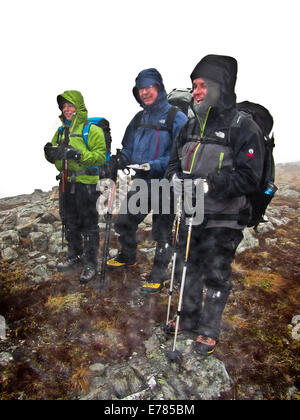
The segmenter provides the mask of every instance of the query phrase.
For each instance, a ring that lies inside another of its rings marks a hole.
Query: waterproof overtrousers
[[[193,229],[187,273],[186,282],[183,299],[182,319],[181,324],[184,329],[199,331],[199,334],[218,340],[220,332],[220,326],[223,312],[232,286],[231,279],[231,265],[238,245],[242,239],[242,231],[228,228],[203,228],[195,226]]]
[[[122,262],[133,264],[136,260],[137,240],[137,232],[139,224],[143,221],[150,212],[153,207],[153,197],[151,197],[151,192],[150,183],[148,183],[148,187],[142,190],[131,189],[122,203],[120,213],[115,224],[115,229],[119,236],[119,241],[121,245],[121,256]],[[154,266],[151,273],[151,281],[156,281],[156,276],[160,278],[164,277],[171,257],[172,227],[175,216],[171,210],[168,215],[161,212],[153,212],[152,223],[152,238],[157,244],[154,260]],[[140,198],[138,205],[142,202],[147,206],[141,207],[140,211],[133,213],[131,211],[130,201],[133,200],[138,190]],[[159,197],[155,197],[159,202],[159,207],[161,210],[161,203],[162,197],[160,192]]]
[[[68,247],[68,259],[79,257],[81,261],[84,265],[90,265],[96,268],[99,245],[99,239],[98,216],[96,205],[99,194],[95,185],[76,183],[74,192],[71,192],[71,184],[67,183],[64,197],[60,196],[60,214],[65,223],[66,240]]]

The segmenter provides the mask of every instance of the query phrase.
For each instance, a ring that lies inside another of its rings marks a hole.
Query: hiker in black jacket
[[[196,115],[182,129],[173,146],[170,160],[165,175],[169,180],[173,180],[174,188],[186,176],[194,179],[201,178],[207,180],[208,190],[204,197],[204,221],[201,225],[193,226],[190,248],[186,282],[183,299],[183,308],[180,318],[180,330],[196,330],[198,334],[195,345],[198,352],[202,354],[209,354],[213,352],[219,339],[221,318],[232,286],[231,279],[231,266],[237,247],[244,236],[242,232],[249,220],[251,209],[246,196],[257,189],[262,175],[264,156],[263,135],[260,129],[252,119],[239,115],[237,111],[235,89],[237,70],[237,62],[233,57],[214,55],[208,55],[197,64],[191,75],[193,87],[193,109]],[[175,325],[174,319],[168,323],[168,332],[174,333]],[[181,249],[185,248],[185,235],[181,234]],[[203,303],[203,289],[205,285],[206,291],[205,298]]]

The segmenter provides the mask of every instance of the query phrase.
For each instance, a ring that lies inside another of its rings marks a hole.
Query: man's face
[[[140,98],[144,104],[148,106],[153,104],[156,100],[158,96],[158,87],[155,85],[151,86],[150,86],[142,88],[138,90]]]
[[[72,104],[68,102],[67,102],[63,104],[63,108],[62,109],[63,115],[66,119],[66,120],[70,122],[74,113],[76,113],[76,107]]]
[[[193,94],[194,104],[201,104],[204,100],[206,96],[207,92],[207,88],[206,84],[202,78],[198,78],[194,80],[193,81]]]

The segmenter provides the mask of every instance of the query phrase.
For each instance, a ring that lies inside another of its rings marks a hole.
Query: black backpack
[[[232,127],[238,127],[243,117],[252,118],[262,131],[264,139],[265,154],[263,172],[259,188],[256,192],[248,195],[249,200],[252,208],[252,213],[250,219],[247,224],[248,227],[252,227],[256,230],[259,224],[268,221],[264,219],[266,210],[278,188],[274,183],[275,179],[275,166],[273,154],[273,148],[275,147],[274,134],[270,138],[270,133],[273,127],[273,117],[267,109],[261,105],[247,101],[237,103],[238,114],[232,123]],[[173,89],[168,95],[168,99],[169,103],[179,108],[190,118],[195,116],[191,107],[192,99],[192,89]]]
[[[247,226],[252,227],[256,230],[259,223],[268,222],[264,218],[266,210],[278,188],[274,183],[275,179],[275,166],[273,154],[273,150],[275,146],[274,135],[270,136],[273,125],[273,117],[267,109],[261,105],[247,101],[236,104],[240,115],[244,114],[252,116],[252,118],[260,128],[264,137],[264,144],[265,152],[263,172],[259,188],[256,192],[248,195],[252,208],[252,214]]]

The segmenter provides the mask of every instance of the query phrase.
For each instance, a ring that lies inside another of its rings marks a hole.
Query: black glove
[[[62,159],[64,147],[60,145],[61,146],[53,146],[49,141],[44,147],[44,152],[48,160],[52,163],[53,163],[57,160],[58,160]]]
[[[116,155],[116,160],[118,168],[118,169],[123,170],[125,169],[128,163],[126,163],[122,155],[120,154],[121,155]]]
[[[229,170],[224,170],[224,169],[219,173],[214,172],[207,175],[208,193],[211,197],[222,199],[226,198],[227,196],[228,187],[230,184],[230,175],[231,171]]]
[[[123,170],[126,168],[127,164],[128,163],[125,163],[124,159],[121,154],[122,153],[117,153],[116,155],[112,155],[110,158],[109,165],[110,166],[114,169],[112,170]]]
[[[101,165],[100,168],[100,178],[103,179],[108,179],[106,178],[112,179],[111,172],[111,168],[110,163],[109,161],[109,165],[105,164]]]
[[[108,170],[105,175],[106,175],[105,178],[109,178],[115,181],[117,180],[118,172],[118,163],[116,155],[112,155],[114,156],[111,156],[107,168]]]
[[[79,150],[77,150],[71,146],[66,146],[68,147],[65,147],[62,158],[66,160],[73,160],[79,163],[81,158],[81,151]]]

